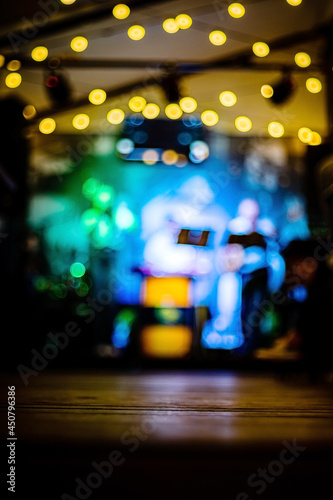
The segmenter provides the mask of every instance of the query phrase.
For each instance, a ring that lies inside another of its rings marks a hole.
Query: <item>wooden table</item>
[[[60,499],[86,498],[111,499],[235,499],[240,500],[267,499],[274,500],[323,499],[327,488],[332,492],[331,479],[333,472],[333,385],[321,382],[311,383],[299,373],[283,379],[269,372],[197,371],[136,371],[45,369],[35,377],[31,375],[27,387],[16,373],[2,374],[1,412],[2,428],[6,430],[6,385],[16,385],[16,452],[17,466],[16,477],[17,495],[15,499],[27,498]]]

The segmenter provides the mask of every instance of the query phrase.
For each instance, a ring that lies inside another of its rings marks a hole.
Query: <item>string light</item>
[[[284,128],[282,124],[278,122],[270,122],[268,126],[268,131],[271,136],[277,138],[283,136],[284,132]]]
[[[60,0],[62,4],[63,3],[65,5],[70,5],[74,3],[75,3],[76,0]]]
[[[298,138],[304,143],[308,143],[312,140],[313,134],[310,128],[306,127],[301,127],[298,131]]]
[[[116,109],[111,109],[107,114],[107,120],[112,124],[119,124],[124,120],[125,116],[125,115],[124,111],[118,108],[114,108]]]
[[[205,110],[201,115],[201,119],[203,123],[207,126],[213,126],[218,123],[219,119],[219,117],[217,113],[215,111],[211,110]]]
[[[99,105],[105,102],[106,98],[106,93],[104,90],[100,89],[93,89],[89,94],[89,100],[92,104],[97,105]]]
[[[308,53],[302,52],[298,52],[300,53],[296,53],[294,58],[295,62],[298,66],[303,68],[308,67],[311,63],[311,58]]]
[[[229,91],[224,91],[219,95],[219,99],[222,105],[226,107],[231,107],[236,104],[237,100],[237,98],[235,94],[233,92]]]
[[[142,26],[138,25],[133,25],[135,26],[131,26],[128,30],[128,34],[129,38],[135,41],[141,40],[145,35],[145,30]]]
[[[156,118],[159,114],[160,113],[160,109],[158,105],[154,103],[148,103],[145,107],[142,112],[143,116],[148,119],[152,119]]]
[[[7,65],[7,69],[10,71],[18,71],[21,67],[21,62],[18,60],[10,60]]]
[[[319,93],[322,89],[322,84],[320,80],[316,78],[308,78],[306,81],[306,87],[309,92],[314,93]]]
[[[73,127],[79,130],[82,130],[88,127],[90,120],[89,116],[85,114],[78,114],[73,118],[72,123]]]
[[[1,53],[0,55],[0,68],[4,66],[5,62],[5,58]]]
[[[48,49],[44,46],[37,46],[32,50],[31,55],[32,59],[38,62],[44,61],[48,56]]]
[[[224,32],[223,32],[219,30],[214,30],[216,31],[212,31],[209,35],[209,39],[212,44],[216,46],[220,46],[224,44],[225,43],[227,38]]]
[[[127,5],[123,4],[119,4],[114,7],[112,12],[114,17],[120,20],[126,19],[129,15],[130,13],[130,9]]]
[[[186,113],[190,113],[194,112],[197,107],[197,103],[195,99],[190,97],[183,97],[179,102],[179,104],[182,110]]]
[[[235,123],[236,129],[240,131],[241,132],[245,132],[249,131],[252,127],[252,123],[250,119],[248,117],[244,116],[240,116],[235,119]]]
[[[23,113],[24,118],[28,120],[34,118],[34,115],[35,117],[37,113],[36,108],[32,105],[26,105],[23,110],[22,115]]]
[[[264,42],[257,42],[253,44],[252,49],[254,54],[258,57],[265,57],[269,54],[270,50],[268,45]]]
[[[271,85],[266,84],[261,87],[261,93],[264,98],[271,98],[273,96],[274,92],[274,91]]]
[[[316,146],[321,144],[322,140],[322,139],[319,133],[314,131],[312,131],[312,137],[308,144],[312,146]]]
[[[302,2],[302,0],[286,0],[289,5],[293,6],[297,6],[301,4]]]
[[[175,21],[177,25],[180,29],[188,29],[192,24],[192,20],[190,16],[186,14],[179,14],[175,19]]]
[[[128,104],[129,108],[134,112],[140,112],[145,108],[146,104],[146,99],[140,96],[135,96],[131,98]]]
[[[243,5],[239,3],[233,3],[229,5],[228,10],[229,15],[234,18],[239,18],[243,17],[245,13],[245,9]]]
[[[40,132],[47,135],[53,133],[56,127],[56,123],[54,119],[52,118],[45,118],[40,122],[39,127]]]
[[[171,34],[175,33],[179,31],[179,27],[176,22],[175,19],[171,18],[167,18],[163,23],[163,28],[166,32]]]
[[[5,81],[6,86],[10,88],[16,88],[20,85],[22,81],[22,76],[18,73],[14,72],[7,75]]]
[[[181,117],[183,113],[183,112],[178,104],[172,103],[168,105],[167,105],[165,109],[165,113],[168,118],[173,119],[177,119]]]
[[[86,38],[82,36],[78,36],[74,38],[73,38],[70,44],[71,47],[73,51],[78,52],[82,52],[87,48],[88,44],[88,42]]]

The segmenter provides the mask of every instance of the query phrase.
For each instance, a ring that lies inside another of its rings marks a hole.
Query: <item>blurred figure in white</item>
[[[279,289],[283,282],[285,274],[285,263],[278,251],[278,246],[276,238],[278,232],[270,218],[260,218],[260,209],[256,200],[247,197],[239,204],[237,216],[228,223],[227,230],[229,234],[226,245],[221,247],[218,252],[216,266],[220,276],[218,280],[216,309],[212,306],[212,319],[207,322],[202,332],[202,346],[209,348],[234,349],[240,347],[244,342],[241,311],[242,303],[242,293],[244,284],[254,271],[266,268],[268,273],[267,289],[272,292]]]

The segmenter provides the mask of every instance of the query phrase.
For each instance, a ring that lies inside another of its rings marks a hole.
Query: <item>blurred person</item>
[[[219,273],[216,302],[211,308],[212,318],[205,324],[202,335],[202,346],[209,348],[236,349],[244,344],[245,339],[243,331],[242,304],[244,287],[256,271],[263,269],[267,269],[267,287],[269,291],[273,292],[279,289],[283,282],[285,274],[285,266],[284,261],[278,251],[278,246],[276,240],[277,231],[270,218],[260,218],[260,207],[256,200],[249,198],[245,198],[239,204],[236,217],[229,222],[227,228],[227,243],[218,250],[216,266]]]
[[[333,153],[326,156],[317,164],[316,169],[319,201],[328,224],[328,236],[326,241],[322,238],[318,239],[315,255],[317,267],[315,277],[310,287],[307,299],[303,304],[298,325],[303,341],[303,353],[306,367],[311,380],[325,379],[333,383],[333,317],[332,313],[333,295],[333,247],[332,243],[333,233]]]

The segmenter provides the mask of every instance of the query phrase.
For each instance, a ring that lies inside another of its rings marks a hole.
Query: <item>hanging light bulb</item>
[[[236,104],[237,100],[237,98],[235,94],[233,92],[229,91],[224,91],[219,95],[219,99],[222,105],[226,107],[231,107]]]
[[[209,35],[209,39],[212,44],[216,46],[220,46],[224,44],[225,43],[227,38],[224,32],[223,32],[219,30],[214,30],[216,31],[212,31]]]
[[[120,20],[126,19],[129,15],[130,13],[130,9],[127,5],[123,4],[119,4],[114,7],[112,12],[114,17]]]

